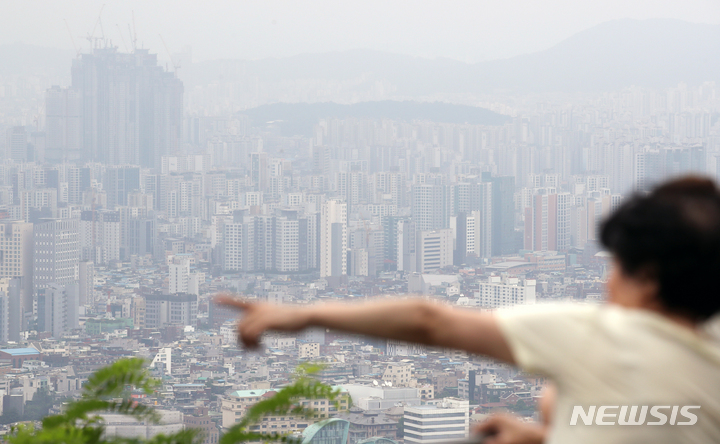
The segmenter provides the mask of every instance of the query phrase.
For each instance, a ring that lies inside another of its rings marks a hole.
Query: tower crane
[[[175,75],[177,76],[178,69],[180,68],[180,63],[178,62],[176,63],[173,58],[172,54],[171,54],[167,45],[163,37],[159,34],[161,40],[167,52],[170,59],[171,64],[172,64]]]

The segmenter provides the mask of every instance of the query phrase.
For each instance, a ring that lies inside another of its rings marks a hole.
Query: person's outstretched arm
[[[492,313],[455,309],[421,300],[393,300],[356,304],[327,304],[299,307],[249,302],[227,296],[217,298],[218,303],[244,310],[244,317],[238,328],[239,339],[248,347],[256,347],[263,332],[270,330],[295,331],[314,326],[334,329],[352,333],[464,350],[472,353],[484,355],[514,364],[513,355]]]

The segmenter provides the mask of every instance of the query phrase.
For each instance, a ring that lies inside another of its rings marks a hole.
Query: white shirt
[[[498,311],[497,319],[518,366],[525,370],[549,376],[557,385],[557,401],[548,443],[604,443],[720,443],[720,345],[708,335],[694,332],[650,311],[623,308],[616,305],[596,305],[575,304],[527,307]],[[643,406],[646,413],[641,425],[618,425],[620,418],[627,420],[635,405],[635,421],[642,419]],[[694,425],[680,425],[692,422],[693,414],[697,420]],[[575,411],[575,425],[570,425]]]

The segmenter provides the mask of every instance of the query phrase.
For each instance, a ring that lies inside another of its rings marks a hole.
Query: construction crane
[[[129,52],[129,50],[122,34],[122,31],[119,25],[120,24],[116,24],[120,37],[121,41],[126,52]]]
[[[130,26],[130,24],[128,24],[128,29],[130,41],[132,46],[133,52],[135,51],[134,41],[133,38],[133,34],[132,30]]]
[[[167,52],[170,59],[171,64],[172,64],[175,75],[177,76],[178,69],[180,68],[180,62],[176,63],[173,58],[166,43],[163,38],[162,35],[159,34],[161,40]]]
[[[137,35],[135,21],[134,10],[132,10],[132,22],[133,36],[132,41],[133,51],[137,51]]]
[[[95,38],[95,33],[99,24],[100,24],[102,32],[103,32],[103,39],[104,37],[104,30],[102,30],[101,19],[101,15],[104,9],[105,5],[106,4],[103,4],[98,15],[98,17],[93,28],[92,33],[88,34],[86,38],[89,42],[92,50],[94,47],[94,42],[99,39]]]
[[[79,58],[81,51],[78,47],[73,36],[68,23],[66,19],[64,19],[67,29],[71,38],[72,43],[75,51],[76,53],[76,58]]]

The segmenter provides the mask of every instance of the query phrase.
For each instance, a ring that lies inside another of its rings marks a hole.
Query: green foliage
[[[50,394],[47,389],[41,389],[36,392],[31,401],[26,404],[23,418],[30,421],[39,420],[48,415],[50,409],[54,404],[54,399]]]
[[[49,444],[54,443],[77,444],[98,444],[102,443],[115,444],[193,444],[197,435],[196,431],[185,431],[169,436],[159,435],[150,440],[143,440],[103,436],[105,429],[101,421],[101,414],[111,412],[132,416],[137,419],[157,423],[159,416],[151,407],[136,403],[127,396],[126,388],[130,386],[149,394],[154,393],[157,382],[150,377],[144,366],[144,360],[134,358],[119,360],[107,367],[101,369],[91,376],[84,388],[80,399],[69,403],[63,414],[44,417],[42,427],[37,429],[31,425],[22,424],[14,427],[7,441],[11,444]]]
[[[144,367],[144,362],[142,359],[132,358],[130,359],[121,359],[117,361],[110,366],[102,368],[89,377],[88,381],[83,388],[83,397],[88,398],[116,397],[122,394],[127,386],[132,386],[143,391],[146,395],[151,395],[160,383],[156,380],[150,377]]]
[[[0,424],[6,425],[21,421],[24,420],[23,419],[19,412],[15,409],[6,409],[0,417]]]
[[[445,387],[440,393],[436,393],[435,396],[436,399],[444,398],[449,397],[457,397],[458,395],[458,391],[457,387]]]
[[[6,439],[9,444],[192,444],[199,442],[199,430],[186,430],[170,435],[158,435],[149,440],[104,436],[105,428],[102,422],[102,413],[117,413],[134,417],[139,420],[154,423],[159,422],[159,414],[151,407],[137,403],[129,397],[130,389],[138,389],[149,395],[154,394],[159,382],[150,377],[142,359],[120,359],[108,367],[100,369],[90,377],[79,400],[70,401],[62,414],[44,417],[41,429],[25,424],[14,426],[11,434]],[[314,378],[314,374],[323,369],[320,365],[304,364],[298,367],[294,383],[278,391],[276,395],[258,403],[249,410],[241,422],[232,427],[220,440],[220,444],[233,444],[249,441],[291,441],[287,436],[276,434],[267,435],[250,431],[251,427],[260,422],[265,415],[293,415],[311,417],[315,412],[300,405],[300,399],[327,399],[338,407],[340,392]],[[8,411],[0,419],[7,419],[8,423],[22,421],[20,415],[14,411]],[[48,393],[38,392],[36,402],[44,408],[48,405]]]
[[[41,389],[36,392],[31,401],[28,401],[24,409],[22,415],[15,409],[8,408],[4,410],[2,415],[0,415],[0,424],[6,425],[22,421],[33,421],[40,420],[47,415],[50,409],[54,405],[55,401],[54,399],[46,389]]]
[[[280,390],[272,397],[259,402],[249,409],[243,419],[232,427],[228,431],[220,440],[220,444],[231,444],[249,441],[280,441],[285,442],[290,439],[285,435],[275,433],[271,434],[261,434],[250,430],[251,426],[259,423],[263,417],[270,415],[292,415],[310,418],[316,413],[312,410],[307,409],[300,404],[301,399],[327,399],[339,410],[339,400],[340,392],[312,377],[324,368],[320,365],[304,363],[297,368],[295,381],[290,385]]]

